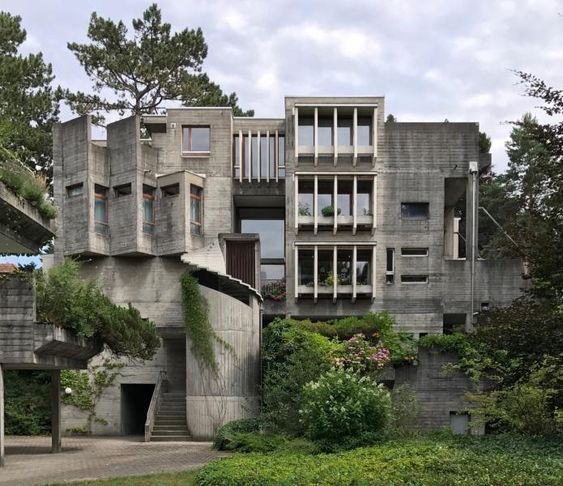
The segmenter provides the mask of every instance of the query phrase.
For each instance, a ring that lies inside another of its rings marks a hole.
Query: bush
[[[261,429],[262,422],[260,418],[249,418],[245,419],[242,419],[229,422],[220,427],[217,432],[214,440],[213,447],[218,450],[226,450],[233,434],[242,433],[250,433],[257,432]]]
[[[318,381],[304,385],[301,415],[307,437],[315,441],[331,444],[349,440],[367,433],[372,434],[382,431],[388,420],[391,409],[391,404],[389,394],[381,384],[377,384],[368,377],[363,377],[358,373],[343,369],[331,369],[320,377]]]
[[[130,305],[124,308],[115,305],[106,297],[95,283],[82,281],[79,274],[79,263],[67,259],[63,264],[51,268],[48,272],[37,271],[37,319],[41,322],[72,330],[78,335],[98,339],[106,344],[116,356],[125,356],[141,359],[151,359],[160,345],[160,341],[154,323],[141,317],[139,311]]]
[[[332,342],[326,337],[307,330],[299,321],[287,320],[276,320],[264,330],[263,339],[263,401],[264,417],[269,428],[275,431],[296,435],[302,433],[302,427],[299,421],[299,410],[301,406],[301,395],[303,387],[306,383],[317,379],[322,373],[330,368],[336,352],[340,347],[339,343]]]
[[[337,367],[347,368],[363,374],[375,375],[390,362],[390,354],[388,349],[380,345],[374,346],[369,343],[365,338],[363,334],[358,334],[343,343],[342,350],[339,356],[335,361]]]

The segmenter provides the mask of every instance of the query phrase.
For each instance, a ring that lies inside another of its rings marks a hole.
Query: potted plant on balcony
[[[310,207],[308,204],[300,203],[299,202],[298,208],[299,216],[311,216]]]
[[[335,213],[334,208],[331,204],[330,206],[326,206],[322,208],[321,212],[324,217],[330,217],[334,216]],[[341,210],[339,207],[337,210],[337,214],[340,215],[341,211]]]

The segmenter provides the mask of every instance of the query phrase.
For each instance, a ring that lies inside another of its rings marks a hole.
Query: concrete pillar
[[[356,164],[358,155],[358,139],[357,135],[358,123],[358,113],[357,108],[354,108],[353,115],[353,165],[355,168]]]
[[[357,177],[358,176],[354,175],[353,180],[353,191],[352,200],[353,222],[353,227],[352,234],[355,235],[357,230]]]
[[[374,234],[377,226],[377,176],[373,176],[372,197],[372,235]]]
[[[61,405],[60,382],[60,370],[53,370],[51,373],[51,397],[52,419],[52,445],[51,452],[56,453],[61,452],[62,447],[61,444]]]
[[[338,282],[338,278],[337,251],[338,247],[335,245],[333,248],[333,303],[336,303],[337,299],[337,293],[338,289],[337,286]]]
[[[338,194],[338,176],[336,175],[334,176],[333,185],[333,206],[334,216],[333,229],[333,233],[335,236],[337,232],[338,210],[338,206],[337,202]]]
[[[4,381],[2,364],[0,364],[0,467],[3,467],[5,464],[5,439],[4,435],[5,429],[4,422],[5,418],[4,405]]]
[[[337,107],[334,107],[333,112],[333,139],[334,161],[334,166],[338,165],[337,164],[338,156],[338,111]]]
[[[314,214],[313,219],[314,229],[314,233],[316,236],[318,229],[318,177],[316,174],[314,177],[314,191],[313,208]]]
[[[355,245],[353,246],[352,271],[352,302],[356,302],[357,290],[357,283],[356,285],[357,277],[357,246]]]
[[[316,244],[314,247],[314,297],[314,301],[316,304],[318,297],[318,247]]]
[[[318,109],[316,106],[314,109],[314,130],[313,134],[314,152],[314,165],[317,166],[318,164],[318,113]]]

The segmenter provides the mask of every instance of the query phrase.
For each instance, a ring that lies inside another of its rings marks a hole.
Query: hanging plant
[[[197,359],[202,363],[206,365],[217,374],[218,366],[214,349],[214,342],[217,342],[227,349],[232,350],[231,346],[217,335],[213,329],[208,317],[208,305],[205,297],[201,294],[198,281],[194,276],[187,272],[180,277],[182,294],[182,298],[184,314],[184,322],[187,335],[191,342],[191,348]]]

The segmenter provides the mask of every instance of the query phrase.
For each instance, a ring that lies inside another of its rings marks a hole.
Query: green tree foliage
[[[23,370],[7,370],[5,374],[5,414],[6,426],[5,433],[9,435],[36,435],[49,433],[51,429],[50,384],[50,376],[48,372]]]
[[[52,169],[52,147],[51,130],[54,123],[58,121],[59,106],[57,90],[52,87],[53,78],[52,65],[45,62],[41,53],[22,55],[19,51],[27,36],[21,24],[21,18],[0,10],[0,146],[9,150],[28,167],[34,171],[38,171],[50,180]]]
[[[63,264],[53,267],[48,272],[38,271],[37,276],[37,317],[39,321],[72,330],[78,335],[98,339],[105,343],[116,356],[125,356],[138,359],[151,359],[160,345],[160,341],[154,323],[142,318],[138,310],[130,305],[126,308],[117,306],[109,300],[94,281],[85,282],[79,276],[79,263],[67,259]]]
[[[491,140],[489,136],[484,132],[479,132],[479,152],[482,154],[487,154],[490,152],[491,146]]]
[[[94,112],[98,121],[103,121],[103,113],[116,110],[121,114],[128,112],[134,114],[155,113],[164,101],[180,101],[187,106],[224,105],[231,106],[236,114],[252,115],[254,112],[243,112],[238,106],[236,93],[226,94],[202,72],[202,65],[207,55],[208,49],[201,29],[186,29],[173,33],[170,24],[162,21],[162,14],[157,4],[151,4],[140,17],[132,20],[133,34],[129,36],[129,31],[122,21],[116,22],[99,16],[95,11],[91,16],[88,32],[89,44],[70,42],[68,46],[93,82],[94,94],[66,91],[66,99],[73,110],[80,114]]]

